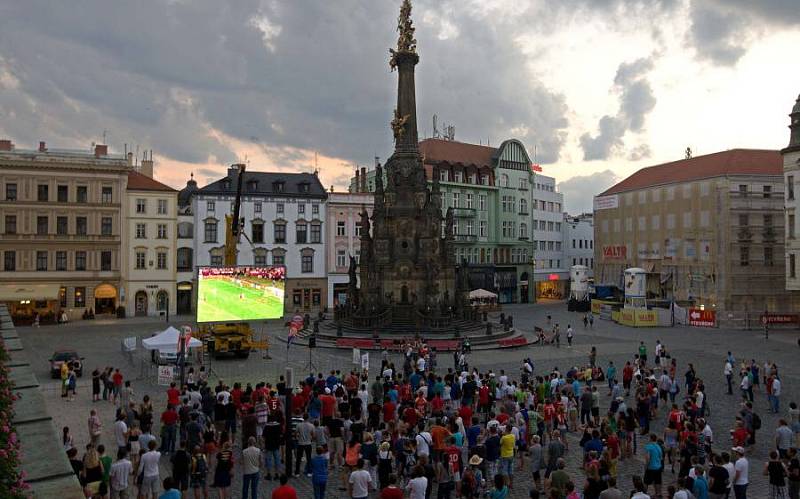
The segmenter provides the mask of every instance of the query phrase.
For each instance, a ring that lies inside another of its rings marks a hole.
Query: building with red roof
[[[688,150],[686,158],[641,169],[595,197],[594,202],[595,228],[595,284],[621,287],[623,270],[632,267],[642,267],[647,273],[647,295],[649,301],[672,301],[716,311],[717,324],[746,327],[755,324],[763,310],[782,312],[791,310],[793,305],[789,294],[784,291],[783,163],[779,151],[754,149],[733,149],[695,157]]]

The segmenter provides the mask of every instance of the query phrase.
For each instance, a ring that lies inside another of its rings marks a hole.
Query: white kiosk
[[[646,309],[646,271],[641,268],[629,268],[624,271],[624,291],[625,295],[624,308],[629,309]]]
[[[568,311],[588,311],[591,307],[589,296],[589,281],[588,274],[589,270],[587,266],[581,265],[573,265],[570,269],[570,294],[568,304]]]

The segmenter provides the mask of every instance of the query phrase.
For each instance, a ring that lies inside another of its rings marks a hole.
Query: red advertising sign
[[[689,325],[700,327],[715,327],[715,316],[716,314],[714,310],[702,310],[698,308],[690,308],[688,312]]]
[[[800,320],[800,316],[792,314],[761,314],[761,323],[765,325],[768,324],[789,324],[796,323]]]
[[[606,245],[602,247],[603,258],[606,260],[623,260],[627,259],[627,245]]]
[[[532,171],[537,172],[541,172],[543,171],[542,167],[538,164],[534,163],[531,163],[531,167]]]

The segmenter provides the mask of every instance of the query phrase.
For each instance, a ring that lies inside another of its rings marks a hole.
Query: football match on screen
[[[197,323],[261,320],[281,318],[283,314],[285,290],[285,267],[280,266],[270,267],[206,267],[198,269]]]

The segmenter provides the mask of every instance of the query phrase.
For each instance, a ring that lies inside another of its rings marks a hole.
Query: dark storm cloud
[[[612,156],[623,144],[622,140],[627,131],[638,132],[642,131],[647,114],[655,107],[656,101],[652,88],[647,78],[647,74],[653,67],[653,58],[642,58],[632,62],[620,64],[614,80],[614,91],[618,92],[620,96],[619,110],[615,116],[606,115],[601,118],[598,124],[599,132],[596,136],[586,133],[580,139],[580,143],[583,150],[585,160],[605,160]]]
[[[692,0],[690,11],[691,25],[689,36],[690,44],[696,49],[698,57],[709,60],[720,65],[734,65],[748,50],[748,43],[755,34],[786,28],[795,28],[800,22],[800,3],[796,0]]]
[[[285,161],[300,160],[299,153],[280,148],[314,149],[325,155],[368,163],[374,154],[386,157],[392,148],[389,127],[397,76],[388,72],[388,48],[394,44],[398,2],[326,1],[261,2],[250,0],[223,3],[215,0],[124,2],[49,2],[37,0],[6,4],[0,13],[0,72],[9,71],[19,84],[0,90],[0,107],[15,120],[0,123],[0,129],[19,141],[33,143],[40,139],[75,146],[99,139],[103,129],[109,129],[112,144],[120,148],[123,142],[139,142],[174,160],[193,162],[238,160],[232,148],[212,133],[215,129],[245,142],[256,143]],[[456,139],[473,140],[489,136],[495,141],[511,136],[512,128],[527,145],[538,144],[542,162],[556,160],[565,138],[567,108],[563,98],[524,71],[524,58],[512,37],[526,27],[501,19],[494,28],[458,3],[416,2],[414,11],[421,62],[417,69],[420,129],[437,112],[457,126]],[[422,21],[427,10],[456,26],[459,36],[439,41],[435,27]]]
[[[573,177],[558,184],[558,189],[564,196],[564,206],[568,207],[571,214],[578,214],[593,211],[593,197],[609,188],[617,182],[619,178],[612,170],[608,169],[588,175]]]

